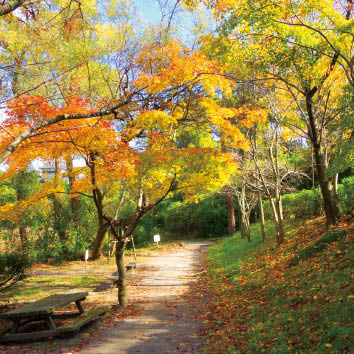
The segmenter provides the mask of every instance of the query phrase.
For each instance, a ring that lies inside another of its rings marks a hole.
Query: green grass
[[[68,290],[75,289],[86,291],[90,291],[95,287],[102,282],[102,279],[92,276],[63,276],[54,275],[50,276],[35,276],[27,278],[17,283],[12,287],[5,291],[1,294],[4,299],[19,302],[34,300],[58,292],[64,292]]]
[[[212,298],[210,312],[214,314],[209,319],[209,343],[206,349],[206,353],[314,353],[354,353],[354,287],[353,283],[354,271],[354,256],[353,229],[345,225],[340,226],[341,230],[331,230],[323,234],[323,225],[319,222],[307,223],[291,221],[286,223],[287,236],[285,244],[280,248],[275,247],[274,238],[275,231],[271,224],[267,224],[268,241],[263,245],[258,226],[253,226],[253,241],[249,243],[237,234],[220,242],[209,249],[208,266],[209,264],[208,278],[212,280]],[[295,265],[293,259],[299,262]]]

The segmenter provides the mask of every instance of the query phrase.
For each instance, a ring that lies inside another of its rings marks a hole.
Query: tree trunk
[[[59,236],[62,241],[65,241],[66,237],[66,231],[62,229],[61,224],[60,226],[61,221],[60,219],[62,206],[58,197],[56,194],[53,194],[53,200],[54,218],[57,231]],[[62,171],[62,167],[61,163],[60,158],[55,158],[55,167],[54,182],[54,186],[57,187],[59,186]]]
[[[124,308],[128,305],[126,289],[126,273],[124,261],[124,252],[126,244],[126,240],[125,239],[123,240],[119,240],[117,244],[116,253],[116,261],[118,272],[118,302],[119,306]]]
[[[321,193],[323,198],[324,207],[326,216],[326,220],[328,225],[335,225],[339,217],[339,211],[338,206],[333,197],[332,199],[330,188],[330,182],[326,176],[326,163],[325,158],[321,152],[321,147],[317,129],[313,112],[313,107],[312,98],[315,93],[308,92],[306,96],[306,106],[308,115],[309,123],[309,134],[311,143],[312,143],[315,161],[315,164],[319,180]]]
[[[2,16],[10,13],[16,9],[20,7],[24,4],[26,0],[10,0],[5,3],[2,2],[0,5],[0,16]]]
[[[261,227],[262,237],[262,241],[264,242],[266,238],[265,223],[264,213],[263,204],[262,195],[263,194],[259,193],[259,199],[260,217]]]
[[[25,248],[26,246],[28,237],[26,228],[23,222],[20,217],[19,224],[19,234],[21,242],[22,247]],[[21,188],[21,183],[18,183],[20,184],[16,186],[16,194],[17,202],[20,202],[24,200],[24,197]],[[19,176],[23,176],[23,172],[19,172]]]
[[[276,240],[279,247],[284,240],[284,233],[283,224],[282,220],[279,215],[279,210],[275,203],[274,202],[273,198],[269,198],[273,215],[273,220],[275,225],[276,231]]]
[[[244,221],[242,213],[242,206],[240,196],[239,194],[237,197],[238,202],[239,220],[239,227],[240,231],[241,239],[245,239],[246,237],[246,235]]]
[[[332,178],[332,184],[333,186],[332,195],[335,205],[335,206],[338,211],[338,216],[339,214],[339,208],[338,185],[338,173],[336,173]]]
[[[246,208],[246,202],[245,197],[246,199],[245,192],[245,188],[244,184],[241,188],[241,193],[239,193],[238,198],[238,202],[240,217],[239,215],[240,225],[240,229],[241,237],[242,239],[247,238],[248,241],[251,241],[251,237],[249,223],[249,217]]]
[[[279,229],[278,235],[279,239],[278,244],[281,245],[279,244],[283,243],[285,234],[283,224],[283,218],[282,203],[280,195],[277,195],[276,201],[275,202],[275,206],[277,211],[278,217],[278,231]]]
[[[326,216],[326,220],[328,225],[332,225],[336,224],[339,216],[339,211],[334,198],[331,197],[330,182],[326,177],[325,169],[324,164],[325,163],[324,158],[319,151],[319,145],[318,147],[314,147],[316,166],[317,171],[319,180],[321,192],[323,198],[324,208]]]
[[[250,213],[244,212],[244,220],[246,232],[246,236],[248,241],[250,242],[251,240],[250,223]]]
[[[102,254],[103,247],[105,235],[107,231],[109,226],[103,219],[104,218],[99,217],[99,226],[97,232],[93,249],[91,257],[92,261],[100,258]]]
[[[226,187],[226,195],[228,207],[228,211],[229,231],[229,235],[232,236],[236,231],[236,226],[235,213],[233,196],[232,191]]]

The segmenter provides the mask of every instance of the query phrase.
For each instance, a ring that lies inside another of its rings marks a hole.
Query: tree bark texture
[[[95,240],[91,257],[92,261],[100,258],[102,254],[103,247],[105,235],[109,227],[108,223],[106,223],[104,219],[99,216],[99,226],[97,231]]]
[[[263,202],[261,193],[259,193],[259,201],[260,217],[261,227],[262,237],[262,241],[264,242],[266,238],[265,223],[264,211],[263,206]]]
[[[274,224],[276,229],[276,238],[278,246],[284,241],[284,232],[282,216],[279,212],[279,204],[278,202],[274,202],[273,198],[270,197],[269,199],[272,211]]]
[[[226,190],[226,195],[228,207],[228,211],[229,231],[229,235],[232,236],[236,231],[236,227],[235,212],[233,196],[232,191],[229,189]]]
[[[122,240],[119,240],[117,244],[116,255],[116,261],[118,272],[118,303],[120,307],[126,307],[128,304],[126,288],[126,273],[124,261],[124,252],[126,244],[126,239]]]
[[[6,15],[6,14],[10,13],[16,9],[22,6],[27,0],[9,0],[4,3],[5,4],[0,4],[0,16]]]
[[[332,197],[330,187],[330,181],[326,175],[326,163],[324,155],[321,152],[321,148],[320,139],[318,135],[318,131],[316,126],[315,117],[313,111],[313,105],[312,98],[315,91],[311,91],[306,96],[306,107],[308,115],[309,125],[309,134],[311,143],[313,147],[314,157],[315,161],[315,165],[317,172],[323,201],[327,224],[330,225],[336,224],[339,217],[339,209],[337,204],[335,198]]]
[[[242,239],[247,238],[248,241],[251,241],[250,225],[249,220],[249,213],[247,213],[246,202],[246,190],[245,185],[242,185],[241,190],[241,191],[238,196],[238,202],[240,217],[239,216],[240,222],[240,229],[241,237]]]
[[[19,234],[21,242],[22,247],[26,247],[28,235],[27,234],[27,230],[20,217],[19,224]],[[16,186],[16,196],[17,202],[20,202],[24,200],[24,197],[21,188],[21,183],[18,183],[20,184]],[[23,176],[23,172],[19,172],[20,177],[21,176]]]

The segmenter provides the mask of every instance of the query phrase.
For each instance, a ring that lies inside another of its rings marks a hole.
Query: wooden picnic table
[[[109,309],[106,307],[102,307],[96,308],[88,312],[85,311],[81,303],[81,301],[85,299],[88,294],[87,292],[77,292],[79,293],[59,294],[55,294],[34,302],[28,304],[20,308],[1,314],[0,313],[0,318],[11,320],[13,321],[12,327],[1,336],[0,337],[0,342],[37,338],[49,337],[76,331],[82,326]],[[46,325],[47,330],[32,332],[19,333],[19,328],[32,321],[41,321]],[[75,313],[56,314],[53,312],[72,303],[75,303],[79,312]],[[64,318],[67,317],[78,317],[76,321],[67,323],[60,327],[56,327],[53,319],[58,318]]]

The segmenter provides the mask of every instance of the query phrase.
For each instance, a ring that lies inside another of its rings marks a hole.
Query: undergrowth
[[[287,234],[285,243],[278,249],[274,242],[274,230],[271,224],[267,224],[268,241],[262,243],[258,226],[253,227],[253,241],[241,240],[239,234],[223,240],[210,248],[207,261],[209,270],[204,276],[209,285],[209,310],[202,315],[207,325],[208,344],[204,353],[354,353],[354,286],[353,282],[354,234],[354,224],[340,223],[336,229],[326,230],[322,218],[311,221],[286,223]]]

